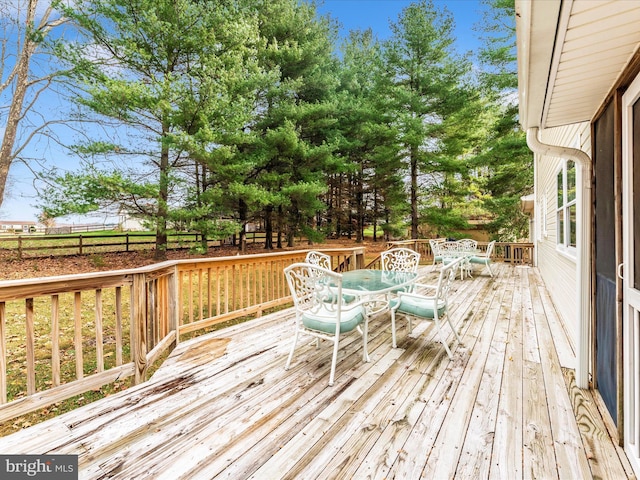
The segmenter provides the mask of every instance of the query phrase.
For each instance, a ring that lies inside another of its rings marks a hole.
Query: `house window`
[[[575,248],[577,237],[577,214],[576,191],[576,169],[575,162],[568,160],[562,166],[557,175],[557,242],[559,246],[567,248]]]

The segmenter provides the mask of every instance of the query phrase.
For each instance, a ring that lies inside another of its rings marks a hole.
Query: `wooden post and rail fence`
[[[15,256],[19,259],[47,256],[95,254],[111,252],[128,252],[155,249],[156,233],[136,232],[135,233],[91,234],[35,235],[14,235],[0,236],[0,252],[5,252]],[[201,246],[202,234],[184,232],[168,234],[167,250],[188,249]],[[247,232],[246,237],[247,244],[264,243],[266,237],[264,232]],[[210,249],[232,244],[232,237],[221,240],[209,240],[207,243]],[[277,242],[277,234],[274,234],[273,241]],[[297,237],[298,242],[303,240]]]
[[[291,264],[303,261],[308,250],[170,261],[133,269],[18,280],[0,281],[0,423],[126,378],[136,385],[146,380],[150,366],[166,355],[182,340],[224,322],[259,317],[271,309],[282,308],[292,302],[282,269]],[[337,272],[366,267],[364,247],[351,248],[320,249],[332,257],[332,266]],[[532,257],[528,244],[510,244],[512,252],[521,247],[524,257]],[[429,246],[420,242],[408,245],[419,250]],[[430,263],[429,252],[425,252],[424,263]]]

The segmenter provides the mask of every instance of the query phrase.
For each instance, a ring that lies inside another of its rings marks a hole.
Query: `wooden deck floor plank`
[[[434,445],[423,470],[420,478],[454,478],[459,461],[469,425],[477,399],[488,356],[491,350],[495,328],[499,315],[489,315],[493,301],[489,301],[484,294],[481,307],[473,313],[479,317],[473,320],[482,326],[470,351],[469,365],[464,371],[460,384],[456,390],[451,405],[444,422],[444,426],[433,441]]]
[[[611,479],[626,478],[627,473],[620,461],[618,450],[610,438],[608,431],[601,418],[591,392],[577,388],[575,381],[575,374],[573,370],[563,369],[564,378],[568,389],[582,439],[593,478]]]
[[[524,401],[523,418],[523,473],[525,478],[557,478],[557,468],[550,419],[545,391],[539,387],[545,381],[540,359],[537,326],[533,305],[534,299],[531,293],[537,281],[530,268],[523,272],[523,317],[525,345],[524,351],[523,382]]]
[[[422,355],[414,360],[403,355],[400,360],[404,362],[412,374],[420,374],[419,380],[411,390],[408,382],[402,383],[409,395],[403,394],[392,400],[397,413],[386,412],[390,420],[380,434],[376,431],[370,433],[368,442],[359,444],[360,448],[355,455],[350,456],[348,463],[343,463],[338,470],[334,469],[330,476],[336,475],[342,478],[372,478],[385,477],[389,469],[403,454],[403,446],[423,411],[426,404],[426,398],[430,397],[438,383],[452,367],[441,346],[432,339],[423,339],[424,350]],[[471,328],[469,311],[478,306],[473,302],[467,302],[460,299],[470,300],[476,297],[482,297],[491,289],[481,282],[473,284],[456,283],[452,303],[451,313],[455,328],[460,331],[463,341],[468,341],[465,331]],[[458,347],[458,355],[464,355],[468,347]],[[437,354],[433,361],[424,363],[424,359],[432,357],[431,351]],[[417,366],[419,370],[411,370],[411,366]],[[398,398],[406,398],[402,403],[398,402]],[[457,301],[454,295],[461,295]],[[431,335],[435,334],[434,328]]]
[[[519,287],[521,271],[515,267],[516,283],[514,287],[513,299],[510,305],[504,304],[504,312],[510,324],[505,355],[505,362],[503,366],[498,415],[496,421],[496,425],[489,478],[503,479],[508,478],[515,480],[522,478],[522,450],[523,446],[522,433],[523,429],[522,420],[523,397],[522,386],[523,364],[522,294]]]
[[[409,337],[404,320],[398,324],[398,349],[392,349],[389,317],[380,316],[371,321],[370,349],[371,363],[362,362],[360,337],[349,334],[341,345],[335,386],[327,387],[331,350],[325,344],[319,349],[306,340],[299,346],[291,370],[283,371],[294,328],[291,308],[180,343],[150,381],[0,440],[2,453],[74,453],[80,456],[81,478],[146,479],[247,478],[274,480],[284,478],[458,478],[629,478],[634,473],[619,460],[625,454],[611,440],[590,392],[575,389],[571,371],[563,372],[562,365],[574,362],[569,340],[536,268],[497,263],[493,279],[477,271],[473,279],[456,280],[451,293],[451,312],[465,345],[456,347],[453,363],[447,357],[430,322],[419,323]],[[439,272],[421,267],[430,284]],[[453,334],[448,334],[448,343],[454,347]]]
[[[459,478],[488,478],[496,424],[502,379],[502,371],[504,366],[509,325],[508,318],[504,310],[504,304],[512,304],[515,277],[511,275],[507,277],[504,273],[500,278],[501,285],[500,294],[495,296],[491,302],[491,307],[488,312],[489,322],[496,323],[492,335],[491,349],[488,354],[476,399],[468,426],[465,439],[455,475]]]
[[[295,437],[291,438],[283,448],[263,464],[251,477],[256,479],[280,477],[286,478],[291,476],[293,470],[300,467],[299,463],[307,456],[309,451],[314,450],[327,432],[337,433],[330,428],[346,414],[349,410],[370,387],[370,380],[365,377],[357,378],[343,391],[338,399],[316,414],[309,418],[309,422],[301,429]],[[388,355],[384,360],[377,363],[375,367],[375,374],[382,375],[393,363],[401,352],[390,350]]]
[[[302,425],[296,419],[301,413],[296,412],[295,416],[288,417],[268,435],[263,438],[254,448],[258,449],[266,455],[265,459],[273,455],[276,457],[269,461],[273,464],[283,460],[278,457],[278,451],[281,447],[285,451],[292,442],[295,445],[299,441],[307,442],[307,435],[303,435],[300,441],[300,435]],[[227,468],[224,472],[225,478],[248,478],[249,474],[254,472],[259,467],[258,460],[247,456],[239,459]],[[390,350],[390,354],[395,356],[403,354],[402,349]],[[353,378],[359,378],[363,375],[356,371]],[[301,412],[307,409],[307,405],[304,403]],[[274,441],[278,446],[277,450],[273,450]],[[390,335],[386,341],[390,342]],[[272,468],[272,466],[267,466],[263,468]],[[394,367],[389,367],[389,372]],[[394,364],[398,362],[397,357]]]
[[[347,463],[338,456],[329,456],[329,461],[323,461],[319,455],[313,463],[314,468],[308,468],[296,473],[304,478],[353,478],[353,472],[379,436],[379,431],[383,430],[393,419],[397,415],[398,407],[396,400],[399,391],[409,391],[415,387],[416,377],[408,375],[407,369],[398,370],[402,375],[395,384],[392,391],[388,388],[381,392],[377,392],[378,398],[382,392],[383,397],[369,403],[369,408],[359,404],[354,405],[353,409],[354,419],[350,422],[354,424],[350,432],[341,427],[340,437],[335,439],[331,444],[326,446],[335,452],[346,451],[352,452]],[[439,351],[432,348],[435,339],[431,339],[421,350],[433,351],[433,357],[440,357],[429,362],[433,365],[436,361],[445,361],[445,356],[438,355]],[[457,317],[466,317],[466,309],[471,310],[482,307],[482,303],[473,302],[463,306],[457,310]],[[405,365],[418,366],[420,371],[429,367],[422,367],[418,358],[409,360],[404,356],[397,363],[404,361]],[[475,293],[486,290],[485,282],[479,281],[474,284]],[[460,319],[456,328],[464,328]],[[384,378],[384,383],[389,383],[389,379]],[[420,355],[423,359],[429,356]]]
[[[482,330],[484,316],[482,312],[487,309],[486,301],[492,289],[492,282],[476,282],[476,286],[481,284],[485,287],[475,291],[476,295],[470,295],[471,291],[461,292],[458,305],[461,311],[453,314],[467,319],[468,329],[463,334],[463,341],[465,345],[464,355],[456,355],[450,367],[438,381],[434,388],[426,389],[420,396],[421,402],[415,404],[422,407],[402,445],[395,449],[397,453],[387,473],[384,466],[376,467],[375,477],[382,475],[390,477],[419,478],[432,449],[436,438],[451,406],[454,395],[462,380],[464,369],[469,365],[471,353],[475,347]],[[415,416],[415,410],[411,416]],[[478,321],[474,320],[477,315]]]
[[[151,382],[140,387],[137,398],[144,401],[144,407],[153,407],[149,411],[157,417],[146,415],[144,421],[151,424],[164,416],[166,422],[178,421],[181,416],[190,414],[199,410],[202,403],[210,402],[209,398],[225,398],[224,392],[211,390],[207,391],[202,391],[206,383],[202,377],[198,380],[197,387],[184,394],[190,396],[186,398],[173,396],[170,402],[165,404],[166,410],[173,415],[167,415],[160,404],[154,404],[155,395],[148,392],[152,390],[157,390],[159,396],[166,396],[166,391],[161,382]],[[68,420],[75,428],[74,437],[81,438],[93,431],[112,449],[118,447],[117,439],[122,438],[130,442],[140,434],[145,435],[146,425],[140,428],[127,417],[126,408],[112,409],[103,402],[102,407],[93,413],[98,425],[91,423],[91,415],[85,415],[81,422],[75,423],[74,419]],[[266,371],[274,370],[272,366],[265,365],[265,356],[258,360],[249,359],[256,363],[247,370],[253,370],[259,365]],[[91,443],[91,450],[99,450],[102,440],[89,437],[82,440]],[[123,419],[122,422],[114,421],[107,415],[111,413]],[[230,372],[235,377],[240,374],[243,367],[235,365],[236,372]],[[142,406],[133,401],[132,408],[138,408]],[[181,382],[181,395],[185,390],[185,384]],[[218,372],[210,369],[210,374],[214,376]],[[217,381],[216,386],[223,386],[224,382]],[[106,434],[110,430],[114,431],[114,435]],[[277,358],[282,358],[283,354],[276,354]],[[255,372],[257,376],[261,374],[260,370]],[[252,379],[247,379],[247,384],[251,383]],[[118,398],[112,398],[116,403]],[[185,411],[180,410],[184,406]],[[197,398],[192,397],[196,394]]]
[[[397,400],[407,398],[415,399],[424,388],[424,384],[440,374],[446,361],[446,357],[439,355],[429,366],[414,368],[417,360],[409,359],[404,356],[400,359],[406,363],[406,372],[396,386],[371,414],[370,421],[361,423],[364,428],[352,435],[346,443],[341,446],[341,450],[352,452],[347,461],[341,460],[339,456],[327,463],[323,470],[318,472],[316,478],[358,478],[371,475],[371,471],[364,473],[358,470],[367,457],[378,459],[383,458],[388,462],[387,442],[379,442],[380,432],[388,429],[397,430],[396,425],[406,421],[405,405]],[[476,297],[487,291],[486,282],[479,280],[474,286],[475,292],[467,292]],[[464,307],[469,310],[482,307],[473,301]],[[438,353],[430,342],[424,346],[429,351],[433,351],[434,356]],[[461,307],[456,316],[467,317],[467,312]],[[455,327],[464,330],[468,325],[464,326],[461,319]],[[366,425],[375,425],[376,430],[368,429]],[[371,450],[377,447],[381,449],[380,453]],[[429,379],[424,375],[425,371],[430,372]]]
[[[304,360],[286,373],[285,382],[281,379],[284,359],[265,369],[270,372],[259,381],[261,391],[266,385],[271,385],[268,391],[263,391],[258,398],[254,392],[247,400],[248,408],[237,405],[231,409],[222,410],[217,408],[211,412],[217,417],[216,422],[207,426],[206,431],[201,433],[197,447],[191,445],[185,453],[190,459],[199,448],[203,450],[199,457],[203,465],[209,457],[223,458],[219,456],[224,450],[224,457],[230,459],[226,464],[243,455],[252,448],[259,429],[267,435],[281,419],[288,417],[285,407],[290,403],[295,406],[301,394],[305,393],[311,383],[319,383],[322,393],[326,388],[325,379],[312,376],[308,373],[317,369],[314,364],[326,364],[328,355],[326,346],[323,353],[316,350],[314,346],[302,347],[299,353]],[[359,339],[354,344],[352,353],[340,352],[346,357],[339,360],[346,373],[336,378],[336,383],[348,381],[349,371],[356,368],[365,371],[376,367],[362,362]],[[390,340],[383,335],[372,335],[372,346]],[[212,460],[206,467],[210,473],[218,462]],[[230,392],[226,395],[234,399],[241,393]],[[290,391],[286,385],[293,385],[296,391]],[[243,439],[247,437],[254,440],[247,444]],[[329,398],[336,397],[329,389]],[[165,470],[159,468],[158,475]],[[291,413],[298,414],[295,409]],[[236,449],[235,444],[241,444]],[[375,331],[382,331],[380,327]],[[383,324],[384,320],[377,322]],[[386,366],[376,368],[388,368]],[[340,392],[339,387],[336,392]],[[269,380],[273,377],[274,381]]]
[[[403,378],[412,376],[406,374],[418,371],[429,367],[423,363],[442,362],[443,356],[441,353],[442,348],[438,343],[434,343],[435,331],[431,331],[421,339],[425,347],[416,349],[417,344],[416,339],[406,339],[410,348],[395,362],[399,365],[394,369],[403,375]],[[296,474],[311,478],[317,473],[310,467],[303,471],[292,470],[288,475]],[[363,429],[369,431],[374,431],[367,428],[373,424],[377,424],[377,420],[362,422],[355,421],[354,424],[359,426],[354,430]],[[325,468],[323,460],[313,464],[327,470],[331,470],[330,466]],[[384,377],[380,379],[379,384],[384,378],[384,383],[390,382],[387,376],[391,370],[391,368]],[[357,413],[361,412],[362,406],[358,405],[353,407]],[[398,389],[401,385],[397,385],[391,395],[397,395]],[[358,443],[361,443],[361,432],[356,435]],[[376,401],[372,403],[379,407],[383,402]],[[322,445],[322,450],[327,450],[326,445]],[[342,427],[339,427],[341,434],[344,433]],[[340,446],[340,440],[336,443]],[[310,456],[314,459],[314,453]],[[278,466],[279,470],[284,467]],[[325,453],[322,458],[326,458]],[[344,450],[344,446],[340,449]]]
[[[523,478],[531,478],[558,479],[558,469],[556,463],[554,444],[551,428],[545,391],[539,387],[543,380],[542,364],[524,360],[523,373],[523,389],[524,393],[523,422]]]
[[[520,269],[522,273],[520,289],[521,293],[522,307],[523,337],[527,341],[523,343],[523,360],[526,362],[540,363],[539,349],[536,332],[536,327],[534,318],[533,301],[531,293],[531,282],[535,282],[535,278],[530,279],[530,273],[531,269],[527,267],[515,267]]]
[[[570,340],[566,329],[559,317],[554,305],[538,270],[537,269],[533,272],[537,280],[537,292],[532,292],[532,295],[539,295],[540,301],[543,307],[549,330],[552,332],[551,341],[555,343],[555,348],[560,364],[563,368],[570,368],[575,369],[576,365],[575,348]]]
[[[580,434],[566,387],[561,367],[556,350],[558,344],[553,341],[551,330],[546,316],[537,314],[535,317],[544,383],[543,383],[549,411],[549,415],[554,444],[556,461],[559,478],[591,478],[590,469],[582,443],[580,439]]]
[[[408,455],[404,447],[411,432],[424,410],[427,400],[432,394],[437,385],[435,381],[443,376],[439,373],[426,371],[423,378],[424,382],[417,386],[417,394],[410,394],[409,398],[401,407],[399,411],[403,413],[402,420],[390,425],[383,431],[381,436],[363,462],[359,470],[355,473],[354,478],[388,478],[390,469],[399,461]],[[488,285],[489,291],[480,291],[479,298],[492,299],[495,295],[496,287],[495,282]],[[460,296],[458,300],[453,300],[463,304],[467,295],[467,291],[459,291]],[[463,332],[463,340],[469,349],[473,342],[467,339],[468,334]],[[481,329],[480,321],[476,328]]]
[[[215,474],[214,468],[222,468],[248,452],[253,446],[261,430],[265,436],[280,422],[292,414],[300,415],[294,405],[301,403],[299,396],[305,394],[312,383],[318,384],[321,392],[325,392],[330,400],[340,392],[339,388],[327,390],[323,379],[315,378],[309,375],[315,363],[326,364],[326,348],[324,353],[318,353],[314,347],[309,347],[306,360],[288,372],[284,382],[281,380],[284,361],[265,369],[270,372],[259,380],[256,389],[261,391],[251,393],[251,398],[247,398],[247,406],[238,405],[223,409],[216,405],[207,406],[216,419],[200,431],[196,432],[198,440],[195,445],[186,445],[183,453],[172,451],[193,461],[186,462],[196,470],[203,468],[211,475]],[[377,367],[363,363],[361,357],[361,349],[358,345],[340,364],[350,369],[357,368],[356,375],[374,368],[385,368],[389,366]],[[159,476],[167,474],[177,475],[176,470],[159,464],[157,471],[151,472]],[[373,344],[391,341],[383,335],[373,335]],[[336,378],[336,384],[347,381],[348,373]],[[226,396],[234,399],[239,397],[241,393],[228,392]],[[224,458],[225,465],[218,467],[218,460]],[[291,404],[294,409],[287,413],[286,404]],[[189,478],[190,473],[186,472],[184,478]],[[313,356],[318,357],[314,360],[308,360]],[[244,441],[248,436],[250,443]],[[316,404],[322,403],[315,399]],[[379,323],[385,323],[383,318]],[[376,331],[384,330],[379,327]]]

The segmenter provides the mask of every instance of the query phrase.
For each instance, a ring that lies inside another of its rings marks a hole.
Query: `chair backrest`
[[[456,277],[458,268],[463,259],[459,258],[452,262],[443,266],[440,272],[436,288],[436,295],[438,302],[443,301],[446,305],[449,292],[452,284]]]
[[[307,254],[304,262],[314,265],[330,270],[332,269],[331,264],[331,258],[329,255],[316,251],[311,250]]]
[[[439,255],[445,257],[450,256],[455,258],[459,256],[458,253],[462,250],[460,242],[454,241],[445,241],[438,244],[438,249]]]
[[[445,239],[440,238],[436,239],[429,239],[429,242],[433,256],[437,256],[439,253],[438,254],[438,249],[439,245],[445,241],[447,240]]]
[[[492,256],[494,248],[496,241],[490,241],[487,247],[486,253],[486,257],[489,258]]]
[[[417,272],[420,259],[420,253],[414,251],[406,248],[395,248],[381,252],[382,271],[387,271],[412,272]]]
[[[477,249],[478,242],[476,240],[466,238],[468,239],[464,239],[458,240],[458,242],[462,247],[465,250],[469,251]]]
[[[285,268],[284,271],[297,313],[308,311],[325,311],[334,312],[339,320],[343,298],[342,293],[342,275],[327,269],[307,263],[295,263]]]

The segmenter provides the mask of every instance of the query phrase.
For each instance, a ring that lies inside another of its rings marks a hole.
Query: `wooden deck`
[[[331,347],[302,343],[288,373],[283,370],[292,337],[292,316],[289,310],[182,343],[149,382],[1,439],[0,453],[79,454],[80,478],[254,479],[378,479],[401,478],[412,479],[541,478],[545,479],[632,478],[631,469],[621,449],[612,442],[591,393],[577,389],[573,379],[574,354],[535,268],[497,264],[499,275],[494,280],[484,275],[455,282],[451,316],[465,343],[455,349],[453,362],[448,359],[429,323],[419,324],[408,338],[404,319],[398,334],[399,349],[392,349],[389,315],[383,314],[372,320],[370,338],[371,363],[362,363],[359,336],[347,336],[340,352],[334,387],[328,387]]]

